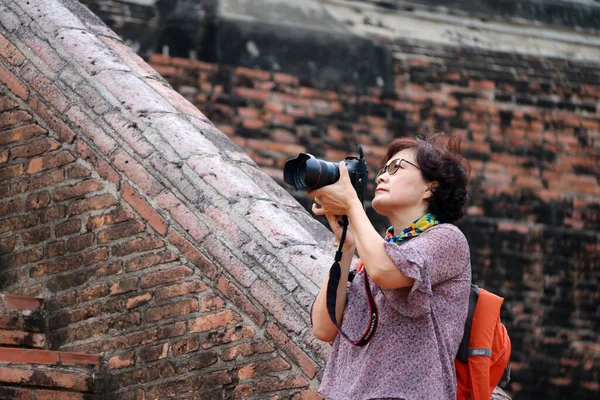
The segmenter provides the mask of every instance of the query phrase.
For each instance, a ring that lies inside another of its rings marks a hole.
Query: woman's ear
[[[426,190],[424,197],[425,200],[429,201],[436,191],[439,184],[437,181],[433,181],[435,182],[431,182]]]

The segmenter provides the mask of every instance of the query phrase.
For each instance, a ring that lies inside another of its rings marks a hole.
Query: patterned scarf
[[[399,234],[394,236],[394,227],[390,226],[386,232],[386,242],[392,242],[398,244],[410,239],[419,235],[428,229],[434,226],[439,224],[439,222],[435,216],[430,213],[428,213],[414,221]]]
[[[432,227],[439,224],[439,222],[433,214],[428,213],[414,221],[399,234],[394,236],[394,227],[391,226],[387,229],[385,241],[392,242],[399,245],[401,243],[417,236]],[[356,269],[357,274],[363,267],[363,263],[361,259]]]

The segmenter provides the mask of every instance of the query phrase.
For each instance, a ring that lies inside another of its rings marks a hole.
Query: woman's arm
[[[320,208],[314,205],[312,210],[315,215],[347,215],[352,224],[356,247],[366,270],[373,282],[382,288],[387,289],[406,287],[412,286],[414,280],[402,274],[384,249],[384,240],[375,229],[368,218],[359,199],[351,183],[345,163],[341,162],[339,166],[340,172],[340,179],[335,183],[308,193],[315,198],[315,203],[320,204]]]

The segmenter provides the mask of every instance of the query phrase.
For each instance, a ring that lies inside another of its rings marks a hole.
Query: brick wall
[[[282,73],[239,68],[155,55],[149,63],[262,167],[263,171],[282,184],[282,171],[285,160],[305,151],[334,162],[356,152],[356,146],[361,143],[373,177],[388,142],[398,136],[419,134],[447,126],[464,139],[464,149],[472,167],[469,214],[460,224],[471,245],[474,282],[506,297],[503,315],[513,341],[513,381],[508,387],[515,399],[544,398],[595,398],[599,392],[598,379],[600,372],[599,321],[597,316],[600,248],[600,173],[599,64],[473,49],[397,41],[389,44],[399,56],[395,66],[395,90],[386,94],[376,88],[364,89],[328,82],[313,82]],[[366,205],[378,229],[383,232],[387,224]],[[293,193],[307,208],[311,200],[301,193]]]
[[[57,1],[40,2],[18,1],[0,3],[0,184],[0,292],[41,297],[45,301],[49,324],[49,349],[102,354],[102,376],[94,392],[111,399],[206,398],[314,398],[327,350],[310,332],[308,310],[323,272],[319,267],[330,262],[334,249],[331,235],[233,143],[117,38],[103,23],[78,3]],[[8,383],[19,389],[17,381]]]

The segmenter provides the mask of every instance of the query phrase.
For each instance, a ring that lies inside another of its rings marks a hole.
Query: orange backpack
[[[511,343],[505,327],[500,320],[500,310],[504,299],[472,284],[469,302],[469,311],[465,327],[464,335],[455,362],[457,381],[457,400],[489,400],[494,389],[498,384],[506,372],[507,380],[510,380],[510,363]]]

